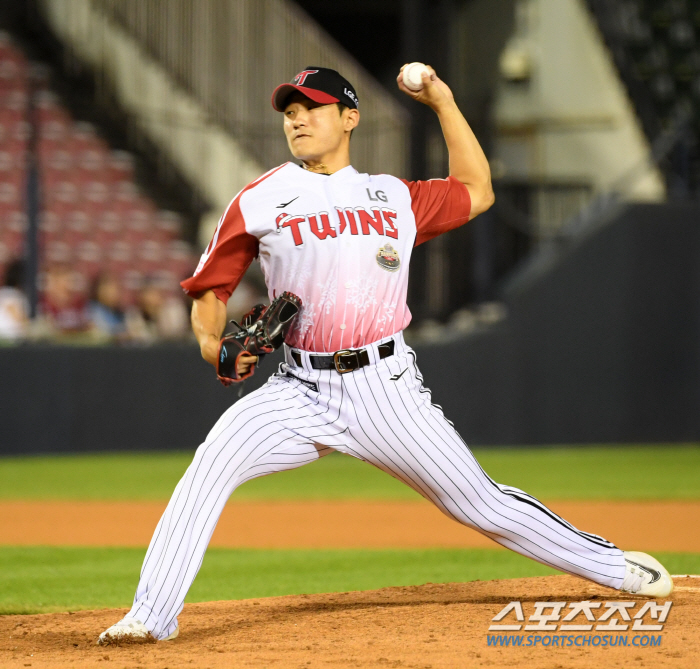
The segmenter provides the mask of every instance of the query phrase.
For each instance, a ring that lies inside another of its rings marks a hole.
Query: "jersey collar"
[[[360,173],[351,165],[345,167],[332,174],[324,174],[312,172],[305,169],[300,165],[293,163],[298,166],[302,173],[314,179],[323,178],[335,180],[344,180]]]

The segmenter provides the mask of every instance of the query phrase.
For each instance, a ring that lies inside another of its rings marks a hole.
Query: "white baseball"
[[[429,72],[425,64],[418,62],[413,62],[404,67],[402,75],[404,85],[410,90],[416,92],[423,88],[423,84],[421,76],[424,72],[427,73]]]

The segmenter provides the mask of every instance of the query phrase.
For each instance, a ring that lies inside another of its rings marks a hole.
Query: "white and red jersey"
[[[303,306],[285,343],[298,349],[317,352],[333,352],[348,348],[359,348],[404,329],[412,318],[406,303],[409,262],[413,247],[465,223],[469,218],[471,204],[467,188],[454,178],[410,182],[388,175],[359,174],[351,165],[331,175],[317,174],[287,162],[250,183],[229,204],[193,276],[181,284],[192,297],[212,289],[220,300],[227,302],[252,260],[259,257],[270,299],[288,290],[301,298]]]

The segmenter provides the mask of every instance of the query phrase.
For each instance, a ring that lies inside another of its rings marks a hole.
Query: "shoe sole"
[[[97,645],[103,646],[116,645],[131,645],[156,643],[158,640],[154,638],[151,634],[138,636],[129,634],[117,635],[105,634],[98,637]],[[176,639],[179,634],[179,627],[167,637],[160,641],[170,641]]]
[[[146,635],[122,634],[117,635],[109,634],[103,634],[98,638],[97,645],[102,646],[114,646],[137,645],[152,644],[158,642],[150,633]]]

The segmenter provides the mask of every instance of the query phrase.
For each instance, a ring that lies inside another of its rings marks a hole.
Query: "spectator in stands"
[[[0,340],[16,341],[26,336],[29,322],[28,317],[29,310],[27,300],[22,290],[24,275],[24,263],[20,260],[16,260],[7,267],[3,284],[0,288]]]
[[[126,319],[123,304],[121,285],[117,277],[109,273],[103,273],[98,276],[93,285],[90,307],[90,317],[93,333],[96,339],[101,340],[123,341],[127,338]]]
[[[142,287],[136,307],[127,311],[127,331],[129,340],[150,343],[159,340],[174,340],[186,338],[189,334],[189,319],[183,299],[166,293],[156,280],[148,280]]]
[[[47,270],[45,278],[45,287],[41,305],[41,313],[47,334],[57,336],[71,336],[85,333],[89,330],[90,324],[89,311],[84,296],[73,289],[73,273],[70,267],[65,265],[53,265]]]

